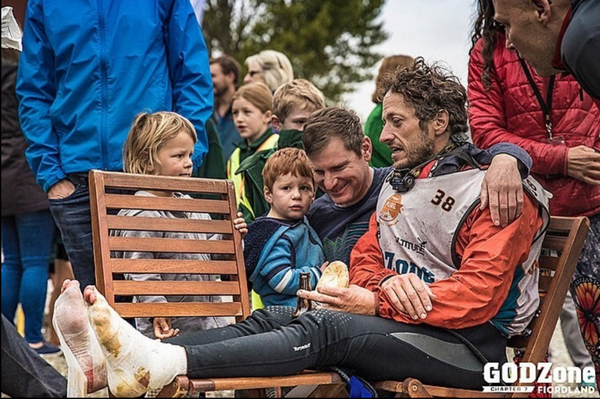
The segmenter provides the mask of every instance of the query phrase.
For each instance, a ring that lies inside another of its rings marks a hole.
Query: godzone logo
[[[483,392],[527,392],[544,393],[556,394],[563,393],[593,393],[597,390],[594,386],[595,380],[595,372],[593,367],[586,367],[582,369],[575,367],[552,367],[552,363],[521,363],[517,364],[513,363],[506,363],[500,366],[500,363],[492,362],[484,365],[484,380],[490,384],[499,384],[499,385],[483,386]],[[564,386],[557,386],[553,384],[572,384],[576,387]],[[512,386],[516,383],[528,384],[524,386]],[[533,384],[537,382],[541,385],[534,387]],[[550,383],[554,385],[543,385]],[[583,383],[586,386],[579,386]]]

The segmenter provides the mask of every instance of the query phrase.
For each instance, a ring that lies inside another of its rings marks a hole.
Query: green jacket
[[[250,223],[258,217],[263,215],[269,212],[270,206],[264,198],[262,171],[267,160],[277,149],[293,147],[303,149],[301,138],[302,132],[297,130],[284,130],[279,133],[279,138],[277,146],[271,149],[259,151],[242,161],[236,173],[242,175],[244,182],[245,195],[252,209],[250,209],[241,203],[238,210],[242,212],[247,223]]]
[[[208,144],[208,151],[205,155],[202,164],[194,171],[193,176],[203,178],[226,179],[226,168],[224,160],[222,147],[215,124],[210,118],[206,123],[206,128]]]
[[[380,142],[380,136],[383,129],[382,112],[382,104],[378,103],[371,113],[368,118],[365,125],[365,134],[370,138],[373,145],[373,151],[371,160],[369,164],[373,167],[386,167],[392,165],[391,152],[386,144]]]

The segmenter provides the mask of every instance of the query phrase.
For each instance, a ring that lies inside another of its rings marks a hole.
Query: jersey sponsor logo
[[[396,259],[396,254],[389,252],[384,253],[385,260],[384,260],[386,268],[394,271],[399,274],[406,274],[411,273],[415,274],[422,280],[427,283],[431,283],[435,282],[435,275],[431,271],[424,267],[421,267],[412,262],[406,260],[400,259]]]
[[[417,244],[401,238],[397,238],[398,243],[403,247],[407,249],[418,253],[422,255],[423,255],[425,250],[425,246],[427,245],[427,242],[420,239],[420,237],[416,237],[419,243]]]
[[[402,195],[398,194],[394,194],[388,198],[384,204],[379,214],[379,218],[384,221],[388,223],[394,221],[397,217],[402,211],[403,204],[401,203],[402,199]]]

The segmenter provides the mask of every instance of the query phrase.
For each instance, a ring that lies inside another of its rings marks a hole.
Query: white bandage
[[[96,302],[88,308],[90,322],[107,361],[108,383],[111,392],[117,397],[137,397],[152,389],[158,389],[171,383],[176,376],[187,372],[187,358],[184,348],[150,339],[144,336],[118,315],[108,304],[103,296],[96,291]]]

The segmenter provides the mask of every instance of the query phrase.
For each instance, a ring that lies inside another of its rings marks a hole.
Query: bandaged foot
[[[107,362],[108,387],[116,397],[135,397],[140,396],[152,389],[158,389],[171,383],[176,376],[187,372],[187,358],[184,348],[150,339],[144,336],[118,315],[108,304],[105,298],[92,286],[87,286],[84,292],[84,299],[88,305],[88,311],[90,323],[95,332]]]
[[[77,281],[66,280],[61,290],[61,295],[57,298],[52,322],[59,338],[68,368],[68,397],[82,397],[89,393],[94,392],[107,386],[106,362],[99,344],[89,322],[87,307],[84,301]]]

